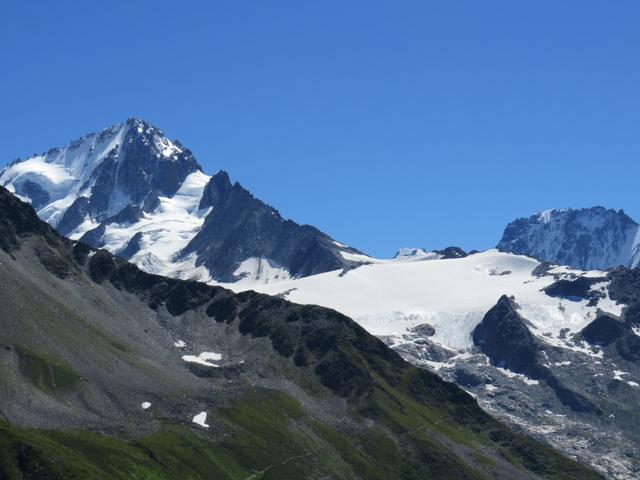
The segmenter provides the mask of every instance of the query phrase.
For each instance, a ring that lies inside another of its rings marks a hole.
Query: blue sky
[[[630,1],[329,1],[35,2],[5,0],[0,18],[0,164],[59,145],[132,116],[145,118],[190,148],[208,173],[223,169],[259,197],[298,222],[314,224],[336,238],[377,256],[389,256],[401,246],[487,248],[496,244],[507,221],[550,207],[603,205],[623,209],[639,220],[640,124],[640,2]]]

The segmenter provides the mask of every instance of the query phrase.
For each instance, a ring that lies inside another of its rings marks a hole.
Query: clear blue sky
[[[92,2],[3,0],[0,18],[0,164],[52,147],[133,116],[145,118],[191,148],[208,174],[223,168],[257,196],[298,222],[312,223],[341,241],[378,256],[389,256],[401,246],[486,248],[496,244],[508,220],[551,207],[604,205],[625,210],[640,221],[640,3],[636,1],[352,1],[150,1]]]

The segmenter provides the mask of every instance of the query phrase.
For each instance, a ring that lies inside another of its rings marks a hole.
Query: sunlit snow
[[[222,359],[222,355],[217,353],[209,352],[203,352],[196,356],[192,355],[186,355],[182,356],[182,360],[186,362],[195,363],[206,366],[211,367],[219,367],[219,365],[215,363],[212,363],[212,361],[218,361]]]
[[[289,279],[291,277],[288,271],[274,262],[265,258],[252,257],[243,261],[234,272],[235,276],[240,278],[237,285],[251,285],[263,283],[266,284]]]
[[[203,427],[208,428],[211,426],[206,423],[207,416],[207,412],[206,411],[202,411],[193,417],[192,422],[197,424]]]
[[[353,318],[374,335],[396,338],[400,341],[410,328],[427,322],[435,328],[434,341],[447,348],[464,351],[473,347],[471,333],[490,308],[494,306],[502,295],[514,296],[520,312],[532,325],[532,332],[547,343],[601,357],[602,352],[593,353],[587,344],[583,347],[570,344],[566,339],[583,328],[594,319],[598,308],[616,315],[621,313],[622,305],[618,305],[607,296],[595,307],[589,306],[586,300],[568,301],[548,296],[542,290],[555,281],[553,275],[535,276],[531,273],[540,263],[532,258],[500,252],[494,249],[464,258],[432,261],[401,262],[382,260],[354,269],[342,275],[337,271],[265,285],[252,285],[254,290],[275,295],[279,294],[296,303],[323,305],[337,310]],[[557,273],[605,277],[605,272],[588,272],[559,268]],[[227,285],[237,291],[247,287]],[[567,329],[563,339],[560,334],[561,329]]]

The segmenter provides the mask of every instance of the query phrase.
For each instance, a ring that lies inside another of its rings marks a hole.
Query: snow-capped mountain
[[[580,209],[550,209],[527,218],[518,219],[508,225],[498,246],[499,250],[530,256],[541,260],[582,269],[607,269],[619,266],[636,267],[640,261],[640,226],[621,210],[617,211],[600,207]]]
[[[369,332],[381,338],[410,362],[432,370],[444,378],[457,383],[475,396],[481,406],[514,426],[544,439],[567,453],[593,465],[613,478],[633,479],[640,473],[640,438],[637,427],[640,423],[640,354],[640,289],[640,274],[637,270],[585,271],[545,264],[525,256],[491,250],[451,259],[435,258],[429,254],[401,256],[391,260],[371,259],[371,263],[345,272],[337,271],[255,287],[260,292],[281,296],[293,302],[326,306],[352,317]]]
[[[636,270],[603,271],[619,265],[636,266],[639,260],[639,225],[623,213],[599,207],[581,210],[552,210],[509,224],[497,250],[468,253],[457,247],[428,251],[422,248],[403,248],[391,259],[375,259],[336,241],[313,227],[283,219],[277,210],[258,200],[223,171],[207,176],[189,150],[143,120],[131,119],[124,123],[84,137],[67,146],[11,164],[0,175],[0,184],[33,205],[39,216],[68,237],[106,249],[154,274],[224,284],[237,292],[252,289],[298,303],[323,305],[350,316],[371,333],[381,338],[406,359],[460,385],[475,396],[482,407],[515,426],[547,440],[567,454],[594,465],[613,478],[634,479],[640,474],[640,360],[640,277]]]
[[[0,184],[31,204],[42,218],[66,236],[112,252],[137,264],[148,272],[176,277],[212,281],[254,283],[301,276],[354,266],[366,261],[366,257],[356,250],[336,242],[315,228],[283,219],[275,209],[256,199],[238,183],[232,184],[226,172],[221,171],[212,177],[205,174],[190,151],[178,142],[169,140],[162,131],[140,119],[130,119],[123,123],[83,137],[66,146],[10,164],[0,175]]]

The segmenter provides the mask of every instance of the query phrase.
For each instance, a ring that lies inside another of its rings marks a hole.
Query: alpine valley
[[[509,224],[495,250],[468,253],[454,246],[436,250],[403,247],[392,259],[375,259],[308,225],[298,225],[252,195],[222,171],[208,177],[188,149],[147,122],[133,119],[7,166],[0,175],[0,247],[0,419],[0,478],[133,478],[264,478],[610,478],[628,480],[640,477],[640,269],[640,226],[623,212],[601,208],[549,210]]]

